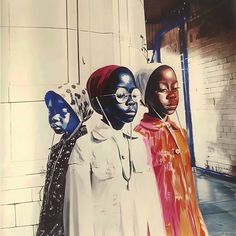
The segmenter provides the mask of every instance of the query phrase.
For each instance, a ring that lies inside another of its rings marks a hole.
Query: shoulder
[[[78,164],[82,162],[90,162],[91,156],[91,136],[90,134],[86,134],[81,137],[77,139],[75,145],[73,149],[70,157],[69,164]]]
[[[135,135],[138,135],[140,139],[141,138],[146,138],[150,136],[151,130],[150,130],[145,127],[140,123],[140,124],[135,127],[134,129]]]

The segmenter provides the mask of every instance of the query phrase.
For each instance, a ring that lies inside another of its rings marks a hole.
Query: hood
[[[146,105],[145,101],[145,97],[146,87],[149,80],[149,79],[154,71],[156,69],[162,65],[164,64],[160,63],[151,63],[149,64],[145,64],[140,70],[136,72],[135,76],[135,80],[137,88],[140,90],[141,94],[141,100],[144,106],[145,105]]]
[[[86,121],[92,116],[93,112],[86,89],[83,88],[78,84],[65,83],[65,84],[58,86],[58,87],[54,92],[63,98],[67,103],[73,110],[78,117],[81,122],[82,123]]]
[[[97,110],[97,104],[94,100],[95,97],[99,97],[102,95],[107,84],[107,82],[111,75],[116,69],[120,68],[120,66],[116,65],[109,65],[98,69],[94,72],[92,74],[89,78],[86,86],[93,109]]]

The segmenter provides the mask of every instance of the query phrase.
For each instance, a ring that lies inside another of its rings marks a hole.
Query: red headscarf
[[[115,65],[108,65],[110,66],[106,66],[99,69],[94,72],[93,73],[90,77],[87,82],[87,90],[90,98],[97,97],[98,97],[103,94],[104,89],[107,83],[106,83],[110,76],[113,71],[120,67],[121,66]]]
[[[114,65],[109,65],[99,69],[94,72],[93,73],[89,78],[86,85],[88,94],[91,101],[91,103],[94,109],[96,110],[96,107],[93,101],[93,98],[103,95],[104,90],[106,86],[108,80],[112,73],[112,72],[121,67],[122,66]]]

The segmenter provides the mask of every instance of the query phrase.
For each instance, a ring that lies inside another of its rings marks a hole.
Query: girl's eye
[[[161,89],[159,91],[163,93],[169,91],[165,88]]]
[[[180,87],[177,87],[173,88],[173,91],[177,91],[179,88]]]
[[[118,93],[115,95],[119,98],[123,98],[126,97],[126,93],[122,92]]]

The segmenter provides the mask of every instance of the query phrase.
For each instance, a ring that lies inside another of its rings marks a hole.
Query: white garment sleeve
[[[90,175],[90,167],[91,153],[89,149],[89,143],[84,142],[80,139],[78,139],[70,157],[68,171],[67,170],[65,191],[64,208],[63,216],[64,220],[64,230],[66,236],[94,236],[93,215],[92,211],[93,207],[91,186]]]

